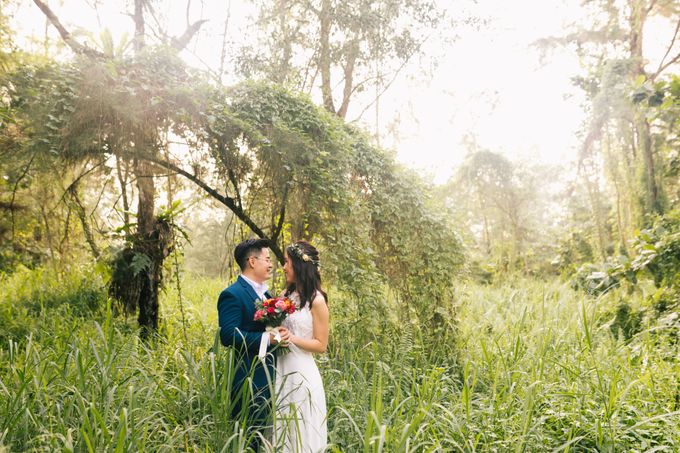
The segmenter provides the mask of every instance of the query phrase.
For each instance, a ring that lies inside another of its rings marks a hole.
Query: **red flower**
[[[277,297],[264,300],[257,300],[255,303],[255,309],[254,320],[256,321],[263,322],[272,327],[280,326],[284,319],[289,315],[297,311],[298,309],[292,301],[286,297]]]

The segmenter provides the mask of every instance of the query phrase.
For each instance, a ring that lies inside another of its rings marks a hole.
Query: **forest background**
[[[680,143],[677,130],[680,107],[680,2],[667,0],[586,1],[571,7],[575,20],[530,43],[543,68],[569,54],[571,91],[580,108],[579,122],[559,117],[568,107],[537,113],[512,104],[524,137],[576,126],[568,141],[546,138],[556,160],[536,159],[530,148],[512,153],[497,143],[517,143],[517,135],[499,127],[493,138],[462,130],[463,139],[446,143],[426,137],[413,148],[425,160],[433,147],[450,156],[445,171],[408,168],[399,146],[414,146],[409,134],[415,123],[394,108],[408,86],[442,85],[450,69],[447,48],[494,28],[494,18],[470,3],[404,0],[364,1],[181,2],[147,1],[19,2],[3,0],[0,18],[0,361],[0,449],[239,451],[250,436],[243,421],[229,419],[231,352],[214,346],[216,294],[238,274],[230,255],[234,245],[246,237],[267,237],[280,265],[285,245],[300,238],[320,247],[333,320],[330,351],[319,359],[328,393],[330,448],[340,451],[556,450],[563,451],[677,450],[680,437],[678,341],[680,294]],[[471,55],[455,69],[502,87],[505,67],[483,55]],[[449,117],[451,129],[465,124],[464,113],[436,102],[431,119],[417,111],[418,123]],[[107,28],[113,10],[123,28]],[[271,286],[283,287],[278,269]],[[545,125],[528,120],[548,116]]]

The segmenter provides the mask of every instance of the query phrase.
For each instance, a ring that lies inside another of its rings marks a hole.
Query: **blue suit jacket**
[[[259,298],[254,290],[241,276],[229,287],[223,290],[219,296],[217,306],[221,341],[224,346],[234,347],[236,354],[236,369],[232,389],[236,396],[248,376],[252,376],[253,391],[256,399],[261,401],[256,406],[260,405],[269,400],[270,394],[269,384],[274,378],[274,369],[273,356],[269,353],[265,361],[266,369],[257,357],[261,338],[265,330],[265,324],[253,320],[255,312],[255,301]],[[241,410],[239,405],[235,410]],[[265,293],[266,298],[271,296]],[[248,411],[253,412],[253,407]]]

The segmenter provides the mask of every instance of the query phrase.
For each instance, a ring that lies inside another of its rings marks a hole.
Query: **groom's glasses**
[[[263,260],[268,263],[271,264],[272,262],[270,257],[263,258],[259,257],[252,257],[255,258],[257,260]]]

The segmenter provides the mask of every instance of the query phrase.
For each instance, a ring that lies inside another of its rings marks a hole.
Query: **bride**
[[[316,453],[324,451],[327,444],[326,403],[322,380],[312,353],[324,353],[327,347],[329,332],[329,312],[325,293],[321,288],[318,250],[306,241],[298,241],[286,248],[284,269],[287,287],[283,294],[289,298],[300,308],[287,317],[283,324],[290,332],[288,351],[277,356],[275,385],[277,391],[275,437],[276,451],[302,453]]]

